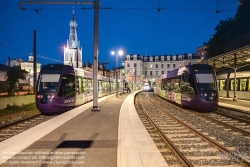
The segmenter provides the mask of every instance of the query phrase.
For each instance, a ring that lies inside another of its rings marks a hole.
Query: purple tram
[[[92,100],[93,100],[93,76],[92,72],[86,71],[82,69],[74,68],[72,66],[60,64],[50,64],[42,66],[37,82],[36,87],[36,105],[38,109],[41,113],[51,113],[55,112],[66,111],[70,109],[83,104]],[[105,96],[115,92],[115,83],[113,79],[98,75],[98,97]]]
[[[195,64],[180,68],[169,72],[165,75],[159,77],[156,82],[156,87],[154,93],[169,101],[174,102],[182,106],[194,109],[201,110],[209,110],[207,111],[217,110],[218,106],[218,91],[216,83],[216,78],[214,70],[211,65],[203,64]]]

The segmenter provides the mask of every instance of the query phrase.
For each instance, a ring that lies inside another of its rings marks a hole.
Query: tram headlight
[[[200,95],[203,99],[207,101],[211,101],[215,100],[215,99],[217,95],[216,93],[208,92],[203,92],[201,93],[200,94]]]
[[[50,100],[48,101],[52,101],[55,96],[53,95],[49,95],[46,97]]]

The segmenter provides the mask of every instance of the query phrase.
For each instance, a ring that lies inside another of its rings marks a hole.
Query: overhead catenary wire
[[[147,55],[148,49],[151,43],[152,37],[156,26],[159,14],[159,10],[157,13],[156,21],[155,19],[153,30],[152,28],[152,30],[148,43],[145,53],[145,57]]]
[[[34,38],[20,33],[19,33],[9,30],[5,29],[0,27],[0,31],[1,30],[15,34],[27,37]]]
[[[0,42],[1,43],[13,42],[22,40],[33,39],[33,37],[27,37],[29,38],[16,39],[5,41]]]
[[[114,42],[115,42],[115,39],[110,30],[103,16],[101,10],[100,12],[101,16],[108,31],[110,35]]]
[[[0,46],[7,48],[11,50],[14,50],[22,53],[29,54],[32,52],[25,51],[21,49],[15,48],[7,45],[3,43],[0,43]]]
[[[157,12],[158,10],[157,14],[154,24],[150,37],[148,43],[145,53],[145,57],[147,55],[148,49],[151,43],[153,34],[157,23],[160,10],[161,10],[160,5],[160,0],[158,1],[159,3],[158,4],[159,8],[157,8]]]
[[[14,50],[19,52],[22,53],[30,55],[32,55],[32,52],[30,52],[17,48],[12,47],[4,44],[2,43],[0,43],[0,46],[7,48],[11,50]],[[63,62],[63,61],[56,59],[51,58],[47,56],[37,55],[37,57],[48,60],[56,62]]]
[[[58,30],[67,36],[67,34],[62,30],[50,21],[37,11],[41,10],[40,9],[36,9],[32,8],[32,6],[28,4],[31,8],[32,9],[41,17],[45,20],[50,24],[56,28]]]
[[[216,13],[209,19],[196,31],[195,32],[195,33],[190,36],[184,43],[179,46],[179,48],[181,48],[191,39],[201,30],[212,20],[213,20],[214,17],[220,12],[224,11],[224,9],[228,7],[236,1],[234,1],[232,2],[223,9],[220,11],[218,12],[216,9]]]

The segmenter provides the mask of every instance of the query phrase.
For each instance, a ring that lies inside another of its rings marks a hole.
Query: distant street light
[[[118,55],[122,56],[124,54],[123,51],[124,50],[119,50],[118,52],[112,51],[111,54],[116,56],[116,69],[115,73],[116,83],[116,98],[118,98],[118,77],[117,73],[118,67]]]

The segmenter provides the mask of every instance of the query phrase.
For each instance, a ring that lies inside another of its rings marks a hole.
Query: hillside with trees
[[[240,0],[238,8],[235,16],[233,17],[229,17],[228,19],[222,20],[219,23],[215,28],[216,32],[214,35],[212,35],[207,45],[207,50],[206,59],[231,51],[250,44],[250,0]]]

